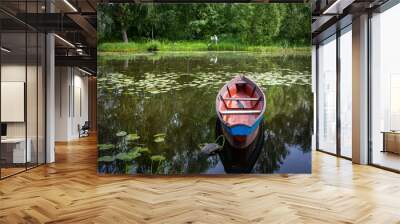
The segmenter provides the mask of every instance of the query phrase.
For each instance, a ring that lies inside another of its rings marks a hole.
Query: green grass
[[[210,46],[207,41],[180,41],[176,42],[166,41],[150,41],[146,42],[132,42],[126,43],[120,42],[102,43],[98,45],[98,51],[101,52],[137,53],[141,52],[156,51],[248,51],[252,52],[275,53],[309,53],[311,49],[310,47],[291,47],[275,46],[253,45],[244,44],[233,42],[220,42],[216,45],[214,44]]]

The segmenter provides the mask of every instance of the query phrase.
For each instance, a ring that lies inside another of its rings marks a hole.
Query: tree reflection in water
[[[209,62],[216,54],[200,54],[141,56],[130,56],[127,62],[118,58],[107,60],[100,57],[98,68],[98,139],[100,144],[108,143],[117,144],[118,140],[115,134],[121,130],[140,135],[139,143],[149,148],[150,155],[161,155],[165,157],[160,174],[217,173],[226,173],[218,156],[206,157],[200,154],[199,143],[214,142],[216,134],[215,97],[220,87],[238,73],[251,74],[264,90],[267,100],[267,108],[264,121],[264,131],[266,140],[258,158],[251,172],[258,173],[267,173],[278,172],[285,165],[290,172],[295,172],[299,165],[288,159],[291,155],[310,159],[313,112],[311,87],[310,56],[288,56],[272,57],[258,54],[218,53],[218,63]],[[136,161],[130,164],[133,168],[126,171],[130,173],[148,173],[150,162],[145,160],[140,163]],[[154,143],[154,136],[158,133],[165,133],[165,143]],[[302,172],[311,172],[311,164],[302,165]],[[302,152],[291,154],[292,150],[299,150]]]

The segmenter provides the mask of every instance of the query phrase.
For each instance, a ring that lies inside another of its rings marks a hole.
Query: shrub
[[[153,41],[155,40],[151,41],[147,43],[146,44],[146,49],[149,51],[159,51],[161,46],[161,43],[158,41]]]

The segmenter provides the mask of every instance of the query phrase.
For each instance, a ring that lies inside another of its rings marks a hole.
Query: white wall
[[[6,64],[1,66],[1,81],[14,81],[25,82],[26,69],[25,65],[20,65],[16,64],[14,65],[10,64]],[[7,137],[25,137],[25,122],[7,122]],[[0,108],[3,110],[7,110],[7,108]]]
[[[55,141],[68,141],[69,126],[68,122],[69,112],[69,96],[68,96],[70,80],[69,73],[69,68],[65,67],[56,67],[55,70],[55,128]]]
[[[36,88],[36,84],[37,80],[32,79],[32,75],[36,78],[36,66],[29,66],[14,64],[3,64],[1,67],[1,75],[2,73],[1,82],[22,82],[26,83],[25,77],[26,75],[26,70],[28,73],[27,102],[27,113],[28,127],[28,131],[32,128],[32,130],[35,130],[35,136],[36,134],[36,130],[37,116],[36,111],[37,103]],[[7,133],[8,137],[25,137],[25,122],[7,122]],[[6,110],[10,108],[0,108],[3,110]],[[30,133],[28,132],[28,138]],[[40,107],[44,105],[39,105]],[[24,108],[21,109],[24,110]]]
[[[75,138],[79,137],[78,127],[77,129],[78,124],[82,126],[86,120],[87,122],[88,120],[88,80],[87,76],[83,76],[81,75],[85,75],[79,71],[75,69],[74,81],[73,86],[74,84],[73,100],[74,98],[74,106],[72,110],[73,112],[72,126],[71,135],[75,137]]]
[[[31,161],[36,162],[37,158],[39,163],[44,163],[45,144],[44,139],[45,132],[44,128],[45,124],[44,115],[44,86],[42,68],[34,66],[14,63],[15,64],[4,64],[1,66],[2,82],[22,82],[26,83],[26,108],[24,101],[22,108],[18,108],[23,115],[26,111],[27,119],[28,120],[19,122],[5,122],[7,125],[7,138],[24,138],[25,134],[29,140],[30,144],[32,159]],[[15,112],[6,110],[16,110],[15,108],[7,107],[1,107],[2,112],[11,113],[17,113]],[[24,94],[24,90],[20,90],[22,95]],[[6,95],[2,95],[2,98],[7,97]],[[27,76],[27,83],[25,79]]]
[[[83,125],[85,121],[88,121],[88,78],[81,72],[78,69],[70,67],[56,67],[56,75],[55,108],[55,121],[56,125],[55,138],[56,141],[68,141],[79,138],[78,125]]]

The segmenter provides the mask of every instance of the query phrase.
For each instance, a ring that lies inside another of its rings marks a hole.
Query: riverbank
[[[109,52],[134,53],[146,52],[153,51],[247,51],[251,52],[274,53],[296,54],[297,53],[310,53],[311,49],[310,47],[294,47],[274,46],[254,45],[250,45],[232,42],[220,42],[217,44],[210,44],[205,41],[181,41],[177,42],[161,41],[151,41],[147,42],[131,42],[127,43],[119,42],[102,43],[98,45],[98,52],[104,53]]]

